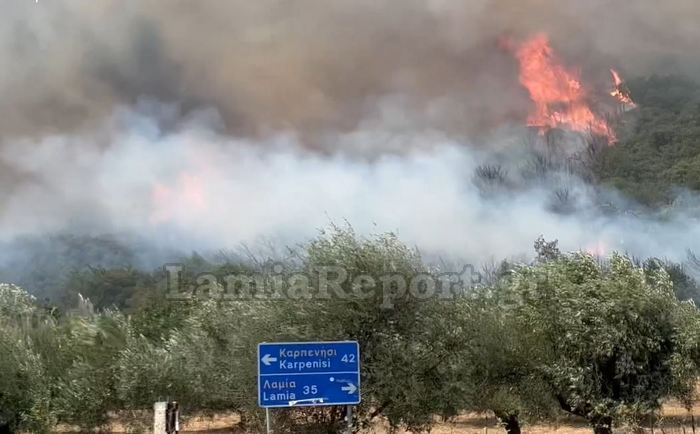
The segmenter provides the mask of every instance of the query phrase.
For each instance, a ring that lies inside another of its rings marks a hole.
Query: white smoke
[[[362,234],[395,231],[403,240],[430,255],[443,255],[476,263],[531,253],[533,240],[541,234],[547,239],[558,239],[563,250],[582,249],[604,254],[618,249],[642,257],[657,256],[681,261],[700,240],[700,228],[689,215],[677,212],[663,219],[620,213],[605,216],[594,203],[600,194],[572,175],[554,177],[547,183],[519,189],[517,193],[485,195],[472,181],[476,167],[494,156],[432,130],[412,131],[389,121],[365,123],[366,129],[327,137],[329,153],[313,152],[291,133],[281,133],[264,142],[217,133],[218,120],[214,112],[202,112],[175,126],[161,127],[173,109],[167,106],[149,107],[160,115],[144,114],[144,110],[118,110],[96,135],[47,136],[35,142],[15,141],[0,149],[0,163],[15,168],[27,180],[5,195],[9,197],[0,208],[0,242],[21,235],[37,235],[59,231],[136,234],[159,246],[183,249],[222,249],[269,239],[289,244],[307,240],[329,224],[346,221]],[[551,211],[553,192],[564,186],[576,198],[577,212],[563,214]],[[494,138],[493,149],[512,149],[522,142],[517,139]],[[512,170],[522,163],[521,154],[513,150]],[[365,149],[375,149],[369,157]]]

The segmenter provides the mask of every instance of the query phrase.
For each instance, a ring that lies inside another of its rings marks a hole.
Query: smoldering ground
[[[588,83],[604,82],[611,66],[631,75],[680,72],[697,77],[700,6],[689,0],[625,3],[609,1],[433,1],[167,2],[9,1],[0,22],[0,92],[0,237],[7,241],[19,236],[41,237],[54,232],[134,234],[159,247],[188,250],[226,247],[267,237],[286,244],[306,239],[330,222],[347,221],[364,234],[392,230],[426,252],[456,256],[472,263],[530,252],[535,237],[558,238],[564,249],[587,249],[602,254],[618,248],[642,256],[653,255],[681,259],[698,241],[693,205],[684,204],[662,220],[624,212],[631,206],[612,192],[603,192],[563,170],[510,194],[486,194],[473,180],[475,169],[496,159],[507,168],[509,182],[519,184],[530,154],[522,146],[523,125],[531,103],[518,81],[517,63],[502,42],[546,31],[564,60],[579,66]],[[564,189],[571,198],[568,212],[553,209],[552,200]],[[615,204],[616,213],[601,212],[601,196]]]

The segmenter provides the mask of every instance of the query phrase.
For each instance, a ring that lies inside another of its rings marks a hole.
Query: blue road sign
[[[360,404],[360,381],[359,344],[354,341],[331,342],[262,343],[258,344],[258,393],[259,405],[264,408],[306,406],[347,405]]]

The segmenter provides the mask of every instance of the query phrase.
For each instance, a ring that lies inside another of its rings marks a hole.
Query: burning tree
[[[560,60],[551,46],[547,34],[538,34],[518,46],[514,53],[520,65],[519,78],[520,82],[527,90],[534,105],[534,110],[528,115],[527,125],[539,128],[542,133],[555,127],[594,136],[606,137],[608,143],[613,143],[618,140],[604,113],[599,113],[592,107],[590,92],[583,83],[578,71],[566,67]],[[624,110],[636,107],[628,89],[617,71],[611,68],[614,88],[609,93]]]

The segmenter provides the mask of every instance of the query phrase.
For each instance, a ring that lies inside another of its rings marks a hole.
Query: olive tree
[[[658,410],[664,398],[672,396],[689,397],[697,377],[699,317],[695,307],[678,301],[674,294],[670,278],[663,269],[647,273],[626,257],[614,254],[607,264],[587,254],[576,253],[559,257],[529,266],[519,266],[500,288],[504,311],[514,319],[514,327],[528,332],[539,344],[536,372],[547,382],[562,410],[586,418],[596,434],[611,434],[613,424]]]
[[[41,342],[40,335],[33,330],[41,330],[44,326],[41,311],[36,307],[34,298],[21,288],[13,285],[0,284],[0,432],[17,432],[25,430],[36,432],[48,432],[55,419],[50,408],[50,390],[46,367],[39,350]]]
[[[459,374],[452,378],[460,385],[461,394],[457,396],[460,408],[480,412],[491,411],[508,434],[521,434],[521,422],[531,422],[550,418],[555,415],[558,406],[553,398],[552,389],[538,368],[544,361],[541,338],[520,325],[518,318],[503,308],[499,292],[485,287],[460,302],[460,313],[463,323],[463,341],[459,351],[454,354],[454,359],[459,362]]]
[[[387,234],[366,238],[355,234],[352,229],[334,227],[311,242],[301,253],[302,272],[309,278],[307,290],[301,290],[304,285],[298,285],[286,302],[278,305],[282,311],[275,316],[282,321],[277,326],[283,337],[302,340],[358,340],[361,350],[362,386],[362,404],[357,408],[358,426],[366,426],[381,415],[394,427],[402,426],[414,432],[429,429],[436,414],[454,415],[460,408],[455,405],[461,393],[458,383],[452,380],[458,367],[453,355],[463,344],[462,332],[454,299],[438,293],[442,289],[431,286],[437,276],[423,262],[418,252],[401,243],[395,235]],[[330,418],[331,424],[338,419]]]

